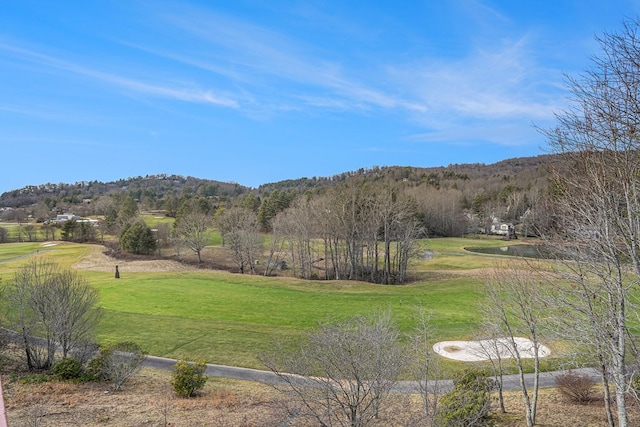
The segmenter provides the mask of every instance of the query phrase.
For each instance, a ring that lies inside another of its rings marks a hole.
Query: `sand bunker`
[[[509,358],[513,357],[509,342],[506,338],[501,338],[497,340],[461,341],[445,341],[434,344],[433,349],[437,354],[450,359],[462,361],[478,361],[487,360],[494,357]],[[534,358],[533,344],[529,339],[517,337],[514,340],[518,351],[523,358]],[[550,354],[550,350],[546,346],[540,345],[539,352],[539,357],[546,357]]]

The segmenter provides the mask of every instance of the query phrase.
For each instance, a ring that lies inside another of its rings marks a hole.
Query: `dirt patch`
[[[222,380],[210,380],[200,397],[193,399],[180,399],[175,396],[170,385],[170,374],[146,369],[130,380],[121,392],[112,392],[107,383],[89,383],[73,384],[57,382],[38,384],[22,384],[2,377],[7,405],[6,411],[9,425],[13,427],[26,426],[170,426],[278,426],[287,414],[276,402],[278,396],[264,397],[270,389],[265,386],[240,382],[228,383]]]
[[[97,245],[92,252],[86,256],[73,266],[75,269],[105,272],[114,272],[116,264],[121,272],[160,272],[181,271],[194,270],[193,266],[175,261],[166,259],[146,258],[116,258],[105,253],[105,248]]]
[[[8,424],[13,427],[38,426],[42,427],[73,426],[97,427],[102,426],[174,426],[253,427],[284,426],[309,427],[317,424],[305,422],[288,414],[281,395],[271,387],[262,384],[231,380],[211,379],[200,396],[193,399],[181,399],[176,397],[170,385],[171,373],[147,369],[143,369],[118,393],[111,392],[106,383],[89,383],[73,384],[56,382],[40,384],[25,384],[18,381],[17,376],[3,375],[2,380],[5,390]],[[537,417],[537,424],[543,426],[607,426],[602,400],[593,401],[585,405],[570,404],[553,388],[540,390]],[[417,422],[421,407],[418,396],[393,395],[385,399],[381,412],[381,419],[372,424],[376,426],[404,426],[427,425]],[[490,417],[492,424],[499,427],[525,427],[521,393],[515,392],[505,392],[506,414],[500,414],[494,398]],[[638,425],[639,413],[637,405],[632,403],[629,408],[631,425]]]
[[[118,266],[120,272],[174,272],[199,270],[215,270],[235,273],[239,272],[232,258],[231,251],[223,247],[206,247],[201,254],[203,262],[199,263],[196,255],[193,251],[183,250],[178,253],[173,252],[169,249],[162,249],[163,255],[136,255],[104,246],[96,245],[92,252],[72,266],[77,269],[104,272],[115,272],[115,266]],[[256,268],[256,274],[264,274],[263,266],[259,264]]]

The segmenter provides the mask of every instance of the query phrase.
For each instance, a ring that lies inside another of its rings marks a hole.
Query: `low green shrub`
[[[193,363],[182,360],[176,363],[173,370],[172,386],[177,395],[184,398],[194,397],[204,386],[207,380],[207,376],[205,375],[207,367],[205,361],[200,361]]]
[[[493,382],[484,372],[477,370],[467,369],[453,379],[454,385],[454,389],[443,395],[440,399],[437,411],[436,422],[436,426],[441,427],[463,427],[480,426],[484,425],[490,408],[490,393],[493,386]]]
[[[103,368],[104,362],[104,355],[101,351],[98,355],[89,361],[85,370],[84,375],[84,379],[88,381],[105,381],[109,379],[105,377]]]
[[[80,361],[74,358],[69,357],[58,360],[54,363],[51,370],[52,374],[59,379],[64,380],[72,380],[79,379],[83,374],[83,367]]]

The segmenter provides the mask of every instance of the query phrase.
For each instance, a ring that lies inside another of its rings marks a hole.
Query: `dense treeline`
[[[60,213],[71,212],[79,216],[106,215],[124,196],[133,199],[140,210],[164,211],[165,216],[175,217],[179,215],[178,211],[185,201],[195,197],[206,201],[214,211],[220,207],[242,206],[257,213],[260,231],[271,232],[271,222],[277,213],[289,207],[296,198],[323,194],[329,189],[348,183],[355,185],[367,185],[374,189],[381,189],[390,185],[398,185],[397,191],[412,198],[416,205],[416,214],[429,236],[459,236],[470,232],[487,231],[494,220],[517,224],[529,221],[527,233],[535,229],[535,225],[544,223],[541,206],[548,191],[548,165],[558,159],[554,156],[545,156],[511,159],[490,165],[478,164],[451,165],[444,167],[425,168],[407,167],[373,167],[324,178],[300,178],[263,185],[253,190],[235,183],[226,183],[172,175],[160,175],[132,178],[104,184],[96,181],[71,184],[50,184],[31,186],[5,193],[0,196],[0,220],[22,222],[29,220],[43,222]]]

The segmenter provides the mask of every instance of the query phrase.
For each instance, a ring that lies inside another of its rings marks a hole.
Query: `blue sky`
[[[330,175],[373,166],[445,166],[452,163],[491,163],[513,157],[537,155],[546,152],[544,139],[532,126],[552,126],[554,114],[568,102],[563,73],[574,75],[589,67],[589,56],[599,52],[593,36],[619,29],[622,19],[638,17],[640,1],[548,0],[323,1],[55,1],[2,1],[0,12],[0,192],[37,184],[97,180],[101,181],[163,173],[237,182],[252,187],[284,179]]]

